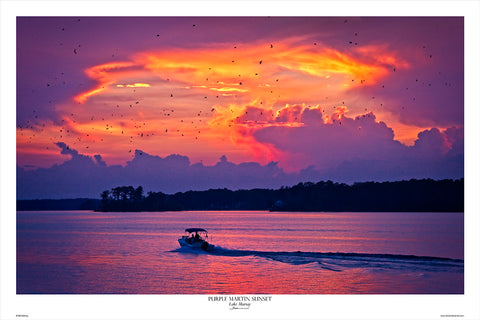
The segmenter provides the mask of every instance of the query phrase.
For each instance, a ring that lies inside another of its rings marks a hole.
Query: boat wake
[[[288,252],[256,251],[250,250],[235,250],[217,247],[211,251],[193,250],[185,250],[183,247],[172,252],[193,252],[208,255],[230,257],[244,257],[249,256],[260,257],[276,261],[293,265],[300,265],[313,264],[323,269],[336,272],[340,272],[349,269],[357,268],[366,269],[373,269],[404,270],[426,272],[454,272],[463,273],[464,269],[464,261],[460,259],[456,259],[409,255],[387,254],[353,253],[329,252],[300,252],[302,251]]]

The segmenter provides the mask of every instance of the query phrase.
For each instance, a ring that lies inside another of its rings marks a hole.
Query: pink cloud
[[[463,146],[461,130],[454,128],[450,128],[444,131],[434,128],[421,132],[413,146],[409,147],[394,139],[394,131],[383,122],[377,120],[375,114],[371,112],[352,118],[346,116],[344,112],[331,115],[330,122],[324,122],[325,118],[321,108],[303,108],[299,113],[299,106],[292,106],[277,114],[277,119],[282,119],[286,116],[296,116],[301,121],[301,125],[295,127],[278,125],[260,128],[254,131],[253,135],[258,142],[271,146],[281,152],[283,156],[281,163],[287,167],[299,168],[313,165],[317,170],[324,171],[334,170],[344,162],[379,161],[389,163],[392,169],[396,167],[414,166],[418,164],[451,156],[453,151],[457,155],[461,154]],[[299,159],[303,160],[298,163]]]

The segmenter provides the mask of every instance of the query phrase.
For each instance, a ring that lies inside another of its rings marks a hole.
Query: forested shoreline
[[[259,210],[282,211],[329,211],[376,212],[380,211],[393,212],[464,212],[464,179],[456,180],[437,180],[427,179],[417,180],[413,179],[407,181],[385,182],[363,182],[350,185],[328,181],[300,183],[291,187],[284,187],[275,190],[269,189],[233,190],[225,189],[211,189],[204,191],[190,191],[171,194],[150,191],[145,195],[142,187],[122,186],[101,192],[101,199],[41,200],[17,200],[17,210],[66,210],[86,210],[127,212],[146,211],[224,210]]]

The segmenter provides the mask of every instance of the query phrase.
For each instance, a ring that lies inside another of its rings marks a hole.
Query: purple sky
[[[97,197],[101,191],[119,185],[143,185],[146,190],[170,192],[219,187],[232,189],[289,185],[302,181],[332,180],[341,182],[397,180],[415,178],[460,178],[464,176],[464,63],[463,17],[373,18],[345,17],[253,17],[249,18],[209,17],[130,18],[80,17],[49,18],[19,17],[17,21],[17,198],[59,198],[81,196]]]

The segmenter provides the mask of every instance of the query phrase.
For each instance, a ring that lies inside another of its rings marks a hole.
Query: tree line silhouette
[[[456,180],[436,180],[428,179],[391,182],[366,182],[350,185],[328,181],[300,183],[291,187],[284,187],[275,190],[269,189],[233,190],[225,189],[211,189],[204,191],[191,191],[168,194],[160,192],[148,192],[145,197],[142,187],[123,186],[102,192],[100,205],[97,209],[101,211],[170,211],[193,210],[260,210],[283,211],[357,211],[376,212],[380,211],[391,212],[464,212],[464,179]]]
[[[143,208],[143,203],[145,200],[143,188],[141,186],[134,188],[131,186],[124,186],[120,187],[115,187],[110,190],[106,190],[101,193],[101,204],[100,211],[145,211]]]

